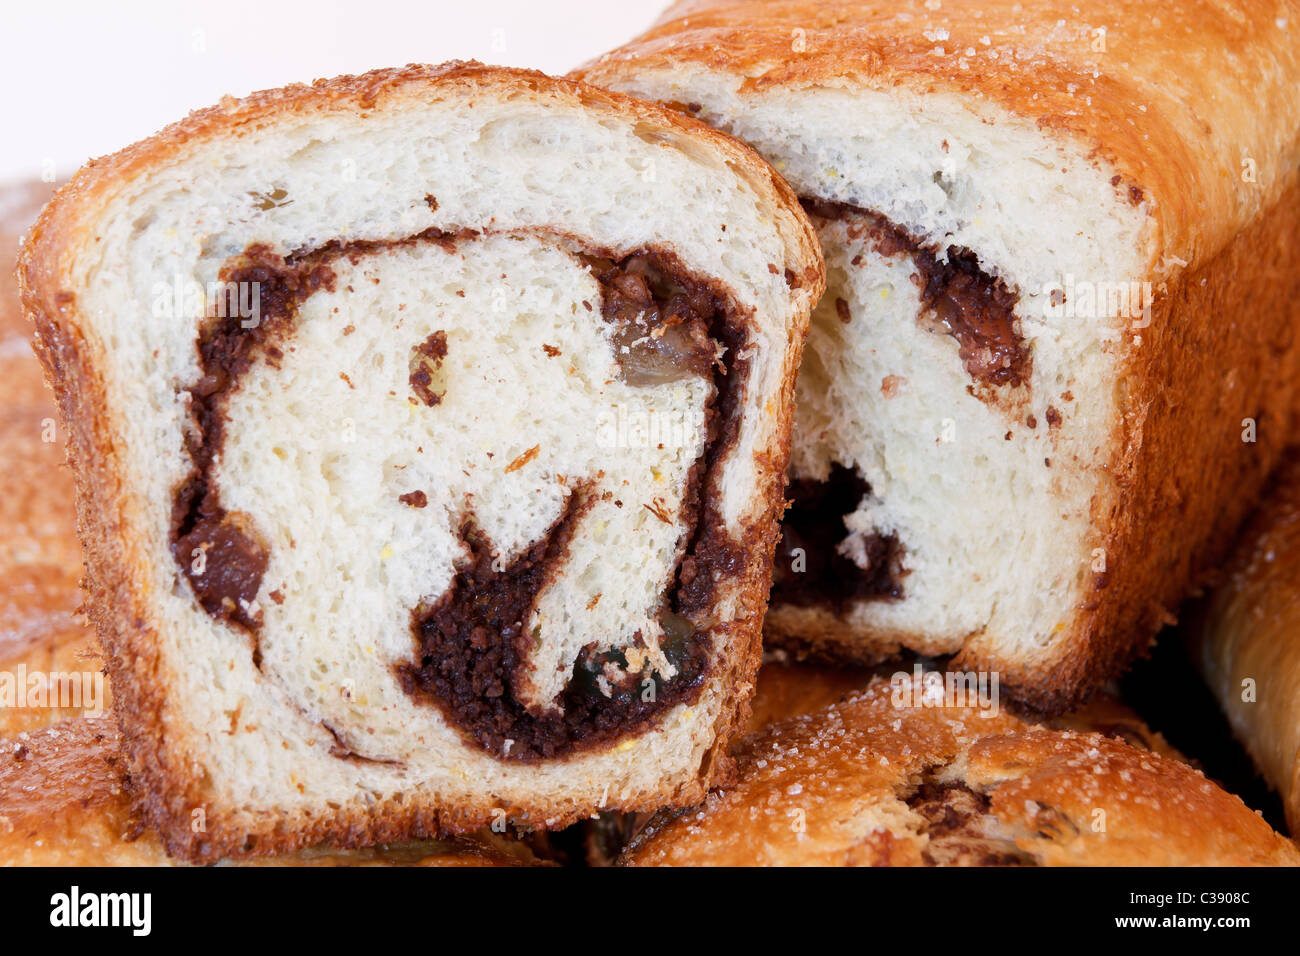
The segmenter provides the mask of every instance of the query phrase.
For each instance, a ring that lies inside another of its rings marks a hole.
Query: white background
[[[186,0],[172,3],[135,0],[4,0],[0,31],[0,90],[5,95],[4,136],[0,138],[0,183],[51,173],[64,180],[88,158],[114,151],[227,94],[237,95],[294,82],[414,62],[472,59],[562,73],[640,33],[653,22],[669,0],[315,0]]]

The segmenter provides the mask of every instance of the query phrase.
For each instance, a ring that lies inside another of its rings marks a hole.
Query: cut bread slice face
[[[20,270],[26,302],[69,429],[93,613],[108,653],[132,776],[170,851],[197,859],[457,832],[505,821],[557,827],[608,806],[641,809],[689,803],[726,772],[725,748],[752,686],[782,493],[795,376],[809,313],[824,284],[815,234],[783,181],[744,145],[668,110],[537,74],[454,63],[346,77],[225,102],[83,171],[49,206],[28,240]]]
[[[827,262],[828,291],[815,310],[799,383],[786,513],[767,628],[772,638],[839,656],[872,662],[907,648],[926,655],[953,655],[983,633],[1009,645],[1000,657],[1038,656],[1097,580],[1091,565],[1092,504],[1098,489],[1090,466],[1115,418],[1114,355],[1105,342],[1119,323],[1050,319],[1037,291],[1062,276],[1137,275],[1144,213],[1107,182],[1108,175],[1028,130],[987,124],[960,102],[910,99],[864,90],[775,90],[744,96],[731,76],[667,69],[642,73],[622,84],[643,96],[690,101],[699,116],[748,140],[773,161],[803,198],[821,239]],[[1029,210],[1051,208],[1052,243],[1038,241],[1041,220]],[[922,156],[941,172],[921,174]]]
[[[1290,434],[1296,403],[1297,250],[1289,221],[1299,206],[1300,54],[1269,13],[1203,10],[1193,50],[1147,35],[1145,7],[1088,3],[1067,12],[1018,4],[918,10],[903,18],[888,4],[685,1],[672,6],[648,33],[575,72],[582,79],[674,106],[750,143],[786,177],[814,219],[827,259],[828,291],[815,311],[799,383],[787,513],[766,627],[770,641],[812,655],[871,662],[905,652],[957,658],[956,667],[998,672],[1009,695],[1041,709],[1062,710],[1084,699],[1137,655],[1221,552]],[[1163,82],[1185,59],[1218,43],[1242,50],[1242,60],[1208,63],[1186,87]],[[1190,106],[1215,100],[1212,121]]]

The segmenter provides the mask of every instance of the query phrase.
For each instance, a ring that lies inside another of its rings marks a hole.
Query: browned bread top
[[[1237,799],[1182,763],[1101,735],[1040,728],[1009,714],[971,707],[896,706],[890,682],[878,677],[863,692],[825,710],[779,722],[746,738],[737,755],[740,777],[737,785],[714,794],[697,810],[661,815],[637,838],[622,862],[634,865],[1186,865],[1298,864],[1300,852]]]
[[[1153,267],[1209,259],[1262,210],[1273,204],[1294,177],[1300,158],[1300,6],[1293,0],[1184,0],[1156,7],[1141,0],[1050,0],[1025,4],[1014,0],[898,0],[789,2],[785,0],[684,0],[671,6],[645,35],[583,68],[578,74],[599,83],[602,71],[688,63],[742,75],[748,87],[859,85],[956,95],[990,103],[1067,137],[1077,137],[1121,171],[1135,201],[1154,199]]]
[[[747,731],[751,733],[776,722],[800,715],[813,713],[845,699],[848,695],[865,687],[875,674],[886,673],[893,668],[886,665],[875,669],[851,666],[837,667],[830,665],[790,661],[784,653],[777,651],[765,660],[758,674]]]
[[[699,137],[732,154],[736,169],[763,181],[792,207],[798,203],[787,185],[763,161],[732,138],[695,119],[578,81],[552,77],[537,71],[484,65],[475,61],[452,61],[437,65],[415,64],[323,79],[255,92],[243,98],[227,96],[217,105],[195,111],[148,138],[112,154],[89,161],[54,195],[29,233],[18,266],[19,285],[28,308],[56,315],[66,311],[67,303],[58,301],[61,271],[82,248],[76,237],[83,214],[155,163],[166,162],[189,144],[258,129],[285,115],[316,109],[363,112],[386,99],[413,95],[417,89],[451,85],[485,89],[513,83],[544,94],[632,117],[648,117]],[[810,287],[820,288],[824,281],[814,236],[799,227],[790,234],[801,247],[797,258],[808,263],[807,274],[798,278]]]
[[[874,678],[889,679],[900,673],[907,675],[909,666],[896,661],[869,668],[792,661],[784,651],[771,652],[759,672],[747,730],[751,734],[772,724],[795,717],[813,714],[846,699],[855,692],[865,689]],[[1096,694],[1085,706],[1052,719],[1046,726],[1054,729],[1101,734],[1127,742],[1137,749],[1151,751],[1186,763],[1186,758],[1111,692]]]

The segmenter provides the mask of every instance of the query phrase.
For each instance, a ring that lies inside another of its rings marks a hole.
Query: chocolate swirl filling
[[[250,633],[261,626],[261,614],[255,603],[270,556],[248,516],[225,510],[211,469],[224,441],[225,402],[233,386],[261,355],[274,364],[281,355],[273,343],[287,335],[301,302],[321,288],[332,288],[334,277],[326,256],[312,254],[287,261],[262,245],[253,245],[221,270],[221,281],[259,290],[258,323],[246,329],[240,315],[210,316],[197,339],[202,378],[189,390],[193,426],[185,437],[192,465],[189,475],[173,493],[171,551],[204,611]],[[259,658],[254,638],[254,657]]]
[[[467,518],[460,535],[470,555],[446,593],[432,606],[413,611],[413,625],[419,647],[418,662],[398,669],[407,693],[432,700],[463,733],[490,753],[517,760],[547,759],[604,745],[646,727],[673,706],[697,700],[711,665],[711,637],[705,620],[718,584],[744,570],[744,549],[731,538],[719,513],[709,504],[720,480],[719,465],[737,438],[748,364],[742,354],[747,335],[744,323],[720,290],[689,273],[669,252],[646,249],[617,260],[606,254],[579,255],[602,287],[601,315],[612,326],[615,355],[626,383],[649,388],[691,375],[710,375],[715,389],[706,409],[708,434],[704,454],[692,465],[682,511],[685,539],[675,579],[658,617],[665,636],[660,648],[677,673],[667,681],[647,664],[630,674],[625,651],[583,647],[555,709],[536,714],[512,693],[531,635],[525,630],[540,593],[562,567],[576,522],[590,502],[591,488],[576,489],[550,531],[499,570],[493,570],[491,542]],[[643,643],[638,632],[630,646]]]
[[[774,570],[772,603],[799,606],[830,605],[836,613],[843,613],[851,602],[868,599],[896,599],[903,595],[901,558],[902,550],[897,535],[870,534],[861,549],[865,567],[842,553],[838,546],[848,533],[843,519],[856,510],[871,488],[854,470],[836,463],[825,481],[798,479],[791,481],[786,492],[791,504],[783,519]]]
[[[978,385],[1018,387],[1029,382],[1033,356],[1021,335],[1014,311],[1019,296],[1000,279],[981,269],[977,254],[965,246],[927,244],[880,214],[846,203],[804,198],[801,203],[813,219],[845,221],[851,239],[869,238],[882,256],[909,255],[916,269],[913,279],[919,291],[924,312],[922,320],[954,338],[959,346],[959,355],[967,372]]]
[[[716,587],[743,569],[745,548],[733,540],[709,501],[718,488],[720,464],[737,439],[747,377],[746,324],[740,310],[717,285],[692,274],[668,251],[645,249],[621,258],[604,251],[576,251],[575,256],[601,284],[601,315],[610,325],[617,360],[626,383],[648,388],[690,376],[707,376],[714,386],[705,412],[708,432],[704,452],[691,468],[683,504],[681,557],[661,609],[662,651],[677,673],[668,681],[647,665],[633,671],[626,651],[584,647],[554,710],[535,714],[515,697],[516,678],[525,662],[526,625],[539,594],[561,571],[577,521],[592,503],[593,484],[577,486],[550,530],[504,564],[470,513],[462,518],[459,534],[467,556],[444,595],[411,611],[415,660],[395,668],[402,687],[413,697],[436,706],[466,740],[499,757],[520,760],[546,759],[605,744],[646,727],[671,707],[697,699],[713,659],[707,614]],[[220,270],[223,283],[257,283],[261,320],[250,328],[237,316],[208,318],[197,340],[201,377],[189,390],[192,424],[185,443],[193,466],[173,496],[171,551],[203,610],[249,635],[255,664],[261,665],[257,636],[263,620],[256,601],[270,556],[250,517],[224,508],[213,468],[223,446],[227,404],[241,377],[260,359],[277,368],[303,302],[319,290],[334,288],[332,262],[418,241],[449,246],[478,234],[430,231],[398,241],[338,243],[281,258],[264,245],[253,245]],[[424,363],[445,359],[445,341],[426,341],[412,370],[412,386],[428,406],[438,405]],[[405,503],[419,508],[426,502],[412,498]],[[627,650],[643,643],[638,632]]]
[[[920,323],[955,339],[963,366],[974,382],[972,393],[987,403],[995,400],[994,388],[1027,386],[1032,369],[1032,354],[1021,336],[1014,309],[1019,297],[1000,279],[984,272],[974,251],[951,244],[942,252],[937,244],[926,244],[880,214],[846,203],[804,197],[800,202],[815,222],[843,221],[849,240],[867,242],[882,257],[908,256],[915,270],[911,278],[917,287],[923,309]],[[835,462],[825,482],[796,477],[789,485],[790,508],[784,516],[775,565],[772,603],[799,606],[827,605],[841,615],[855,602],[866,600],[895,600],[903,597],[903,546],[896,534],[873,533],[858,541],[853,559],[840,550],[848,532],[844,522],[870,493],[870,485],[853,470]],[[835,299],[838,321],[847,324],[853,320],[847,300]],[[856,266],[862,263],[860,255],[851,261]]]

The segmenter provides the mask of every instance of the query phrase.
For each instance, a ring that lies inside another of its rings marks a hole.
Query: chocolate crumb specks
[[[335,291],[334,260],[344,257],[355,263],[361,255],[397,246],[429,242],[452,248],[462,236],[430,230],[396,241],[332,241],[312,250],[283,255],[265,244],[255,243],[227,261],[218,273],[222,282],[258,289],[260,323],[247,329],[238,315],[212,316],[200,326],[196,342],[201,376],[188,390],[191,420],[185,443],[193,467],[173,492],[170,543],[180,576],[186,579],[198,603],[213,617],[234,625],[251,634],[253,663],[261,666],[255,632],[262,622],[257,597],[269,559],[268,549],[249,516],[224,509],[211,469],[224,443],[227,400],[241,378],[258,360],[277,368],[293,332],[300,304],[320,290]],[[356,328],[348,324],[342,334],[350,335]]]
[[[401,669],[404,690],[432,698],[456,728],[494,756],[523,760],[550,757],[624,738],[677,704],[694,702],[712,665],[714,636],[690,623],[704,618],[722,582],[743,572],[752,554],[731,539],[727,525],[709,504],[722,480],[720,466],[736,444],[748,380],[748,310],[733,303],[725,286],[689,272],[668,252],[645,250],[610,264],[618,294],[603,306],[632,305],[646,288],[662,329],[647,354],[637,354],[637,373],[655,380],[685,374],[704,376],[713,386],[707,409],[707,443],[691,474],[676,521],[682,526],[682,558],[665,593],[661,621],[666,637],[660,646],[678,675],[667,681],[652,673],[657,693],[647,702],[638,683],[592,694],[591,685],[616,663],[609,651],[584,647],[560,702],[560,717],[529,712],[516,696],[514,662],[529,634],[522,631],[525,612],[565,556],[567,542],[587,506],[587,493],[576,494],[549,533],[502,567],[492,545],[468,514],[459,530],[468,559],[457,564],[455,584],[437,601],[411,609],[413,631],[419,647],[411,666]],[[260,339],[282,324],[289,334],[297,305],[317,288],[333,287],[331,264],[337,257],[364,255],[386,243],[334,243],[272,263],[262,290],[262,313],[267,329],[247,336],[257,351],[231,341],[231,355],[203,365],[205,380],[192,391],[198,420],[190,443],[200,465],[200,443],[211,441],[208,461],[220,448],[220,394],[255,360],[274,361],[284,341]],[[196,540],[212,549],[236,550],[259,542],[244,515],[204,507],[217,504],[216,490],[197,469],[193,480],[177,491],[177,559],[182,569]],[[447,334],[439,330],[412,348],[409,383],[415,398],[432,407],[445,399],[437,379],[448,350]],[[258,626],[256,600],[265,567],[234,559],[228,569],[232,594],[219,594],[224,611],[232,603]],[[407,507],[428,508],[428,494],[416,490],[397,497]],[[540,455],[536,445],[506,465],[506,472],[518,471]],[[460,237],[429,231],[404,242],[429,241],[453,245]],[[201,415],[202,402],[215,394],[211,415]],[[286,596],[277,588],[265,600],[279,604]],[[628,661],[645,656],[631,641]],[[283,299],[284,309],[276,309],[267,295]],[[336,756],[352,759],[342,746]]]
[[[847,302],[844,298],[837,297],[835,301],[835,306],[838,319],[841,323],[846,325],[851,322],[852,316]]]
[[[524,702],[519,686],[534,633],[525,626],[540,590],[559,570],[582,513],[597,499],[624,508],[614,489],[599,489],[603,471],[590,477],[588,486],[575,490],[556,523],[540,539],[504,562],[468,514],[460,530],[467,554],[450,589],[430,605],[412,609],[418,651],[414,663],[398,668],[405,692],[438,707],[463,736],[496,758],[514,761],[554,758],[626,738],[673,707],[696,699],[712,666],[713,636],[691,622],[709,617],[719,586],[745,570],[753,555],[733,541],[727,525],[709,501],[720,492],[721,464],[736,445],[748,381],[749,310],[733,303],[725,287],[690,272],[668,251],[644,248],[620,258],[602,248],[574,254],[596,277],[603,298],[582,303],[610,323],[624,381],[649,386],[693,374],[708,378],[713,386],[706,404],[707,445],[691,469],[676,521],[682,528],[680,559],[663,597],[660,648],[677,674],[669,680],[640,664],[646,654],[640,637],[632,634],[625,650],[587,645],[578,656],[568,683],[549,709]],[[540,455],[539,445],[515,457],[505,468],[517,471]],[[648,680],[655,686],[652,697],[642,694]],[[661,500],[646,509],[667,511]],[[596,594],[587,604],[594,609],[601,596]]]
[[[702,107],[699,103],[683,103],[679,101],[666,101],[662,104],[667,108],[686,115],[694,117],[701,111]]]

